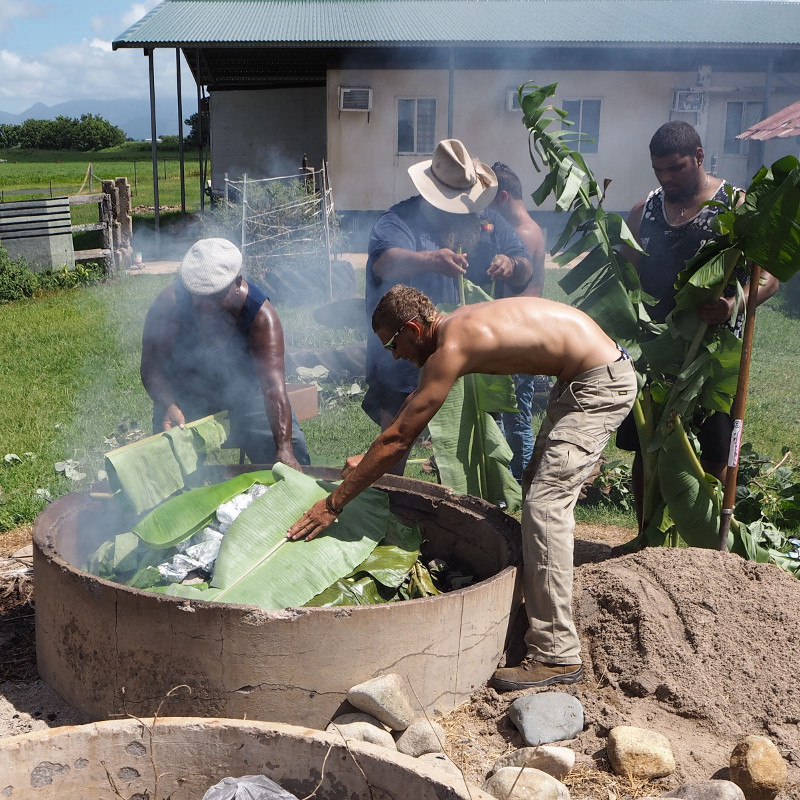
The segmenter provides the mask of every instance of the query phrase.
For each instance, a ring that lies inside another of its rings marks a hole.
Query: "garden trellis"
[[[304,168],[299,174],[260,179],[253,179],[244,174],[240,180],[232,180],[226,174],[224,182],[224,200],[227,207],[233,200],[239,203],[241,214],[240,224],[241,248],[248,271],[252,274],[262,274],[292,267],[296,263],[321,260],[327,267],[329,301],[334,298],[333,277],[332,238],[336,223],[332,191],[325,161],[319,169]]]

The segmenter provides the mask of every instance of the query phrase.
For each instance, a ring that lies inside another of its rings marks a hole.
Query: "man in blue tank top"
[[[652,137],[649,147],[652,167],[660,185],[631,210],[626,224],[645,251],[644,255],[625,247],[625,255],[638,270],[643,290],[659,300],[648,312],[656,322],[663,322],[675,305],[675,281],[688,259],[694,256],[704,242],[717,238],[712,224],[721,207],[702,205],[711,200],[728,201],[727,182],[704,171],[704,152],[699,135],[691,125],[682,121],[671,121],[661,126]],[[700,427],[698,436],[704,470],[724,482],[733,422],[729,414],[717,412],[706,419]],[[641,522],[642,474],[637,432],[633,419],[630,415],[619,428],[616,442],[618,447],[636,452],[633,465],[633,487]],[[718,301],[699,305],[702,320],[711,325],[726,325],[732,319],[738,291],[732,282]],[[758,304],[762,303],[777,292],[779,282],[770,274],[763,271],[758,291]],[[734,277],[743,287],[749,282],[749,272],[739,267]],[[740,308],[733,330],[740,337],[743,317]]]
[[[154,403],[153,428],[155,433],[227,409],[230,423],[229,446],[241,447],[253,463],[266,464],[281,462],[296,469],[310,462],[304,436],[291,409],[285,385],[283,332],[277,312],[261,290],[245,281],[241,273],[242,257],[237,247],[223,238],[210,238],[196,241],[181,262],[177,280],[162,291],[150,306],[144,323],[141,363],[141,381]]]

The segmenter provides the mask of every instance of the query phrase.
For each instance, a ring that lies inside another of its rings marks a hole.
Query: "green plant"
[[[757,172],[743,202],[731,194],[717,216],[717,240],[705,244],[677,279],[676,308],[662,325],[651,322],[646,306],[654,301],[642,292],[636,271],[615,249],[624,243],[640,251],[621,217],[602,210],[602,191],[580,154],[569,148],[570,133],[547,130],[551,123],[567,115],[546,102],[555,92],[555,84],[543,88],[531,83],[521,86],[518,94],[531,141],[531,159],[538,170],[543,163],[550,168],[534,198],[538,204],[553,192],[558,210],[572,212],[555,249],[563,250],[556,259],[560,264],[584,256],[561,283],[567,293],[578,296],[577,305],[594,317],[609,334],[628,349],[635,361],[642,388],[633,408],[644,464],[643,536],[650,545],[676,541],[678,533],[688,544],[715,548],[720,523],[721,485],[701,469],[692,425],[694,412],[729,411],[735,389],[742,343],[723,327],[710,328],[700,319],[697,304],[719,298],[738,264],[744,264],[746,257],[767,265],[780,280],[788,280],[800,266],[800,167],[796,158],[787,157]],[[775,558],[761,529],[752,529],[733,520],[728,546],[746,557],[763,561]]]
[[[12,259],[5,247],[0,242],[0,304],[12,302],[27,298],[33,297],[39,286],[39,281],[24,258]]]

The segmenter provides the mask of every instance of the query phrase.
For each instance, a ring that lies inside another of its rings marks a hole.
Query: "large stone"
[[[534,746],[575,738],[584,728],[584,714],[582,705],[574,696],[560,692],[544,692],[517,698],[508,709],[508,715],[520,732],[528,745]]]
[[[359,713],[342,714],[333,720],[326,728],[326,732],[339,734],[346,739],[353,739],[378,745],[389,749],[396,750],[396,745],[392,735],[379,720],[369,714]]]
[[[426,753],[418,757],[418,761],[437,767],[449,773],[461,776],[463,771],[445,754],[441,752],[432,753]]]
[[[444,729],[440,724],[425,717],[418,717],[413,719],[406,729],[396,739],[396,745],[399,752],[415,757],[428,753],[443,752],[446,735]]]
[[[610,731],[607,742],[607,750],[609,759],[615,774],[643,779],[652,779],[670,775],[675,769],[675,760],[671,745],[668,739],[660,733],[632,726],[617,726]]]
[[[787,765],[774,743],[766,737],[751,735],[737,743],[730,757],[730,777],[742,790],[747,800],[772,800],[784,787],[787,781]]]
[[[543,745],[545,746],[519,748],[500,757],[493,765],[491,772],[496,772],[506,767],[524,767],[538,769],[560,780],[573,768],[576,758],[574,751],[565,747]]]
[[[347,700],[356,708],[366,713],[371,714],[393,730],[400,731],[407,728],[413,717],[412,707],[405,689],[404,679],[396,673],[389,673],[372,679],[352,687],[347,693]]]
[[[662,795],[665,798],[681,798],[681,800],[745,800],[745,796],[737,785],[728,780],[710,780],[706,781],[684,784]]]
[[[509,767],[504,767],[490,776],[483,787],[485,791],[502,800],[570,800],[570,793],[566,786],[550,775],[537,769]]]

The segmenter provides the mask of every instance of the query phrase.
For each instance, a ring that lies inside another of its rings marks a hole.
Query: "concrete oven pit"
[[[37,732],[0,740],[0,796],[23,800],[96,800],[143,799],[198,800],[223,778],[263,774],[299,798],[313,797],[319,800],[491,800],[491,796],[465,782],[462,777],[400,753],[366,743],[348,741],[346,747],[337,735],[276,723],[225,719],[165,718],[155,720],[117,720]]]
[[[77,565],[103,541],[132,527],[133,519],[125,519],[119,501],[85,494],[68,494],[49,505],[36,520],[33,530],[37,661],[40,675],[65,701],[97,720],[121,716],[195,716],[257,719],[323,729],[342,710],[348,688],[389,671],[407,678],[412,693],[427,713],[454,708],[488,680],[503,652],[520,596],[517,566],[520,560],[519,523],[496,507],[474,497],[456,495],[438,484],[389,476],[375,485],[388,493],[392,511],[406,523],[418,522],[423,533],[425,558],[441,557],[477,579],[473,585],[440,596],[380,605],[339,608],[298,608],[270,611],[241,605],[192,601],[158,595],[113,583],[82,571]],[[228,478],[238,468],[216,468],[212,481]],[[338,472],[311,468],[316,478],[337,478]]]

